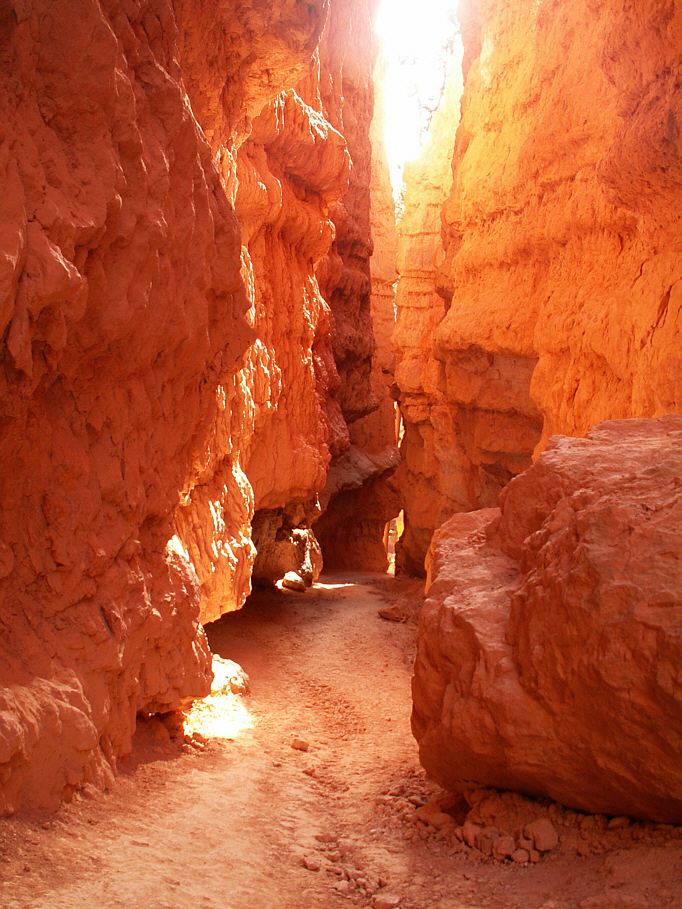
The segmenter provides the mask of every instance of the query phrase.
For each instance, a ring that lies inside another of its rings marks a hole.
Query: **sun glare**
[[[206,739],[234,739],[242,732],[253,727],[254,723],[248,708],[243,699],[243,695],[247,694],[249,686],[248,678],[238,664],[214,654],[213,659],[214,678],[211,688],[211,694],[200,700],[195,700],[189,710],[185,713],[184,732],[188,736],[199,734]]]
[[[382,44],[386,65],[386,74],[384,88],[386,111],[386,143],[392,182],[395,192],[399,192],[402,184],[402,174],[405,162],[414,159],[426,138],[430,118],[441,97],[449,67],[453,59],[455,43],[459,41],[456,14],[457,0],[381,0],[376,21],[376,30]]]

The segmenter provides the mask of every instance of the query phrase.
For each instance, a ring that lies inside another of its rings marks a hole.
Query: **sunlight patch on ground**
[[[214,655],[213,660],[214,679],[210,695],[203,699],[194,701],[190,709],[185,713],[184,730],[186,737],[198,734],[207,739],[233,739],[245,731],[253,727],[254,721],[242,697],[249,692],[249,682],[248,677],[237,663]]]
[[[324,583],[318,580],[314,584],[314,588],[319,588],[327,590],[334,590],[353,587],[356,585],[352,582]]]
[[[425,139],[430,117],[441,97],[455,45],[459,40],[455,0],[381,0],[376,19],[376,30],[381,41],[386,62],[386,76],[384,86],[386,110],[386,144],[392,183],[396,193],[400,190],[405,162],[414,159]]]
[[[254,724],[252,716],[241,698],[230,693],[226,693],[216,696],[211,695],[201,700],[195,701],[186,716],[184,727],[185,735],[189,736],[198,733],[207,739],[233,739],[246,730],[252,728]]]

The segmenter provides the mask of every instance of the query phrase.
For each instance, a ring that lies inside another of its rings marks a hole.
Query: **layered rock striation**
[[[648,0],[632,11],[617,3],[579,3],[561,7],[549,2],[521,6],[475,1],[461,5],[464,89],[452,163],[454,180],[443,209],[443,259],[434,282],[445,303],[427,348],[439,364],[441,390],[451,409],[466,414],[448,433],[450,455],[417,472],[442,488],[453,510],[494,504],[495,491],[556,433],[580,436],[603,419],[653,417],[682,409],[680,242],[679,216],[682,181],[680,137],[679,55],[682,38],[680,10],[663,0]],[[435,411],[405,448],[405,461],[419,463],[425,433],[442,434],[440,415]],[[462,471],[477,478],[465,503],[460,493]],[[411,384],[400,385],[409,416]],[[427,536],[442,518],[439,514],[425,529]],[[424,544],[411,548],[419,560]]]
[[[678,757],[682,743],[682,463],[682,417],[669,416],[658,419],[605,422],[580,439],[554,437],[535,465],[514,479],[500,496],[500,508],[455,515],[436,532],[430,551],[427,598],[421,618],[413,691],[413,726],[424,767],[443,787],[460,791],[486,786],[550,797],[580,810],[680,824],[682,817],[682,774]]]

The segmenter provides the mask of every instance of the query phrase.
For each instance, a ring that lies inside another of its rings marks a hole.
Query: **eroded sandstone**
[[[146,3],[127,14],[116,4],[83,3],[36,3],[5,6],[2,25],[3,196],[12,202],[2,209],[3,296],[6,344],[2,358],[2,542],[5,570],[2,581],[3,663],[3,810],[25,803],[49,807],[88,778],[102,783],[129,744],[137,713],[177,708],[182,697],[208,691],[211,658],[199,621],[200,592],[194,569],[174,531],[172,518],[216,412],[216,387],[251,340],[239,264],[239,227],[177,74],[171,5],[160,3],[153,16]],[[163,40],[148,37],[164,21]]]
[[[449,471],[442,462],[451,458],[452,446],[443,443],[449,422],[447,401],[438,386],[439,367],[431,353],[431,335],[444,313],[443,299],[435,291],[436,268],[442,255],[441,232],[441,210],[452,181],[451,150],[459,118],[458,101],[462,90],[456,62],[451,71],[443,101],[431,121],[428,141],[416,161],[406,164],[404,210],[400,225],[400,238],[397,263],[400,276],[396,297],[397,320],[392,339],[396,357],[395,382],[398,391],[402,432],[401,461],[397,479],[404,503],[405,529],[396,546],[396,571],[417,575],[423,574],[423,563],[433,529],[456,509],[443,488],[441,477]]]
[[[367,408],[370,412],[351,421],[348,412],[343,413],[349,421],[347,449],[337,452],[331,463],[325,487],[320,497],[323,514],[313,527],[322,547],[325,564],[329,568],[385,571],[388,563],[385,535],[387,522],[398,514],[402,506],[402,499],[393,478],[399,459],[396,435],[396,414],[392,391],[395,363],[391,345],[394,317],[397,241],[395,209],[384,147],[384,104],[382,92],[383,63],[380,57],[375,64],[374,81],[365,83],[365,93],[374,97],[374,114],[369,135],[364,137],[364,169],[351,180],[350,199],[343,200],[353,213],[352,220],[356,233],[362,232],[363,242],[345,243],[346,259],[350,264],[361,262],[362,275],[352,282],[348,265],[339,275],[339,280],[348,287],[344,296],[350,296],[353,285],[365,288],[363,320],[371,317],[375,346],[372,352]],[[340,311],[338,300],[334,312],[337,327],[341,324],[345,333],[361,334],[362,324],[352,311]],[[364,352],[363,377],[369,363],[365,339],[360,350]],[[353,123],[361,123],[356,111],[351,111]],[[369,139],[371,143],[371,161],[367,149]],[[356,186],[361,180],[363,192]]]
[[[436,533],[431,547],[427,598],[421,620],[414,682],[413,730],[420,744],[420,758],[430,775],[447,788],[463,791],[482,785],[545,796],[586,811],[679,823],[682,816],[682,775],[677,757],[682,743],[681,619],[682,615],[682,417],[601,423],[583,439],[555,437],[535,465],[514,479],[500,497],[500,508],[453,516]]]
[[[325,2],[256,5],[187,0],[42,2],[10,3],[1,12],[0,170],[4,200],[0,218],[0,295],[3,330],[0,455],[2,646],[0,737],[3,811],[26,805],[52,807],[88,780],[104,786],[129,746],[138,713],[163,712],[209,690],[212,664],[201,624],[243,604],[256,555],[250,533],[254,514],[282,513],[293,504],[311,502],[324,485],[330,457],[349,443],[337,396],[340,389],[330,308],[319,290],[315,269],[335,238],[332,210],[347,189],[350,164],[346,141],[314,99],[315,50],[329,13]]]
[[[543,443],[556,432],[579,436],[603,419],[660,415],[681,408],[682,380],[679,357],[679,236],[676,213],[682,188],[677,123],[680,101],[675,85],[682,25],[681,13],[665,2],[651,0],[630,17],[618,4],[578,4],[560,10],[542,5],[527,9],[471,4],[462,9],[467,65],[462,121],[454,151],[455,182],[445,209],[445,260],[439,276],[453,303],[437,332],[436,345],[446,356],[476,343],[491,354],[500,351],[538,358],[529,389],[543,416]]]
[[[428,309],[432,323],[421,347],[397,338],[403,351],[398,382],[406,421],[405,482],[434,504],[430,517],[409,501],[404,547],[419,566],[432,529],[453,511],[494,505],[497,493],[556,432],[580,437],[601,420],[657,416],[682,409],[680,238],[678,215],[681,197],[679,59],[682,24],[681,12],[663,0],[650,0],[627,12],[618,3],[520,6],[476,1],[461,4],[464,90],[452,161],[454,178],[442,211],[443,255],[433,282],[444,302]],[[432,367],[442,400],[420,391],[420,372]],[[410,300],[404,318],[411,320]]]
[[[396,298],[397,321],[392,340],[396,355],[395,381],[398,391],[403,430],[402,459],[397,478],[405,506],[405,531],[396,548],[396,569],[411,574],[424,574],[424,559],[434,529],[453,513],[496,503],[497,493],[513,474],[529,465],[538,430],[533,434],[534,404],[518,395],[511,401],[508,394],[518,364],[501,355],[493,356],[473,346],[445,364],[434,346],[433,337],[448,308],[436,282],[444,254],[442,240],[442,209],[452,186],[452,151],[460,118],[459,106],[462,90],[460,54],[455,55],[441,104],[430,124],[428,140],[416,161],[406,164],[404,214],[401,221],[398,266],[400,277]],[[518,409],[529,414],[526,433],[510,430]]]

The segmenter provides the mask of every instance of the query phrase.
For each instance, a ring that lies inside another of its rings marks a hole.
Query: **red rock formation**
[[[678,78],[682,12],[664,0],[649,0],[628,11],[616,2],[515,5],[474,0],[461,5],[465,86],[453,160],[454,182],[443,212],[444,259],[436,279],[447,309],[432,335],[430,347],[440,365],[441,388],[451,411],[467,414],[446,432],[452,454],[419,467],[424,443],[408,441],[404,459],[443,491],[455,508],[492,504],[496,487],[517,471],[537,440],[539,452],[550,435],[558,432],[579,436],[603,419],[655,416],[682,409],[680,250],[679,212],[682,187],[679,120],[682,115]],[[480,464],[486,475],[462,503],[459,474],[474,473]],[[435,416],[420,433],[439,434]]]
[[[326,251],[334,234],[327,210],[346,188],[349,162],[344,139],[292,91],[275,96],[309,73],[327,14],[326,3],[316,2],[304,9],[291,1],[263,7],[189,0],[176,4],[183,78],[196,116],[210,142],[225,189],[235,205],[242,234],[242,272],[249,304],[246,316],[256,338],[237,372],[225,377],[219,390],[218,414],[211,441],[196,466],[197,475],[176,516],[176,524],[202,583],[202,621],[212,621],[228,610],[239,608],[248,594],[255,554],[250,527],[255,510],[284,508],[292,501],[311,498],[324,485],[330,447],[346,430],[332,396],[337,381],[331,348],[329,314],[314,279],[314,261]],[[220,52],[208,61],[205,52],[207,36],[213,37]]]
[[[374,344],[370,304],[370,259],[373,249],[370,227],[370,191],[372,150],[369,133],[374,107],[374,93],[372,75],[375,55],[371,16],[377,0],[335,0],[330,9],[330,16],[320,47],[321,72],[319,90],[322,109],[332,125],[346,137],[353,164],[348,190],[332,212],[335,228],[335,238],[328,255],[317,268],[317,275],[323,295],[329,304],[334,317],[333,350],[340,381],[337,397],[346,422],[350,423],[376,409],[379,404],[372,393],[370,377]]]
[[[463,31],[469,52],[462,121],[455,150],[455,184],[444,213],[446,258],[441,277],[454,301],[436,336],[436,344],[444,356],[475,343],[492,354],[499,350],[539,359],[529,389],[544,418],[543,444],[556,431],[579,436],[602,419],[656,415],[682,408],[682,375],[679,358],[680,327],[678,294],[680,238],[676,214],[682,189],[679,138],[673,124],[680,115],[680,97],[674,86],[682,34],[682,13],[664,2],[652,0],[630,16],[617,3],[575,5],[561,10],[542,6],[525,9],[467,4]]]
[[[317,546],[309,526],[319,510],[312,500],[325,484],[331,453],[347,445],[347,429],[334,395],[339,385],[333,354],[330,311],[319,290],[313,268],[330,247],[334,234],[330,211],[347,187],[350,160],[344,138],[293,90],[269,105],[254,122],[252,135],[239,154],[237,212],[244,229],[244,260],[254,298],[253,322],[259,339],[250,354],[245,381],[253,390],[254,422],[244,453],[245,472],[253,488],[258,529],[256,575],[272,579],[283,575],[281,558],[266,559],[266,552],[274,553],[294,512],[299,516],[287,535],[290,556],[301,551],[309,561]],[[310,581],[319,575],[319,565],[311,575],[304,569]],[[308,541],[303,551],[299,545],[302,538]]]
[[[215,409],[215,390],[220,370],[231,366],[250,340],[239,270],[239,228],[177,78],[169,41],[150,46],[142,7],[129,18],[116,6],[84,3],[31,3],[3,11],[2,108],[4,197],[13,201],[2,209],[4,327],[7,331],[2,363],[2,463],[3,633],[3,810],[25,802],[48,806],[89,777],[101,781],[129,743],[137,712],[176,708],[183,696],[208,690],[211,657],[198,621],[199,591],[192,564],[173,537],[171,517]]]
[[[302,5],[289,0],[264,8],[205,0],[148,0],[131,5],[112,0],[32,0],[0,10],[0,167],[5,201],[0,212],[0,294],[3,330],[0,457],[2,644],[0,739],[3,811],[29,804],[51,807],[89,778],[102,784],[128,748],[137,713],[170,710],[184,697],[209,691],[210,657],[200,622],[243,603],[254,555],[249,524],[254,510],[308,498],[324,485],[328,453],[344,430],[332,398],[335,382],[328,310],[317,288],[313,268],[333,237],[327,209],[343,193],[349,163],[344,140],[324,119],[291,94],[275,97],[309,71],[327,9],[321,0]]]
[[[580,439],[555,437],[535,465],[512,481],[500,497],[501,508],[454,516],[435,534],[431,549],[427,599],[421,619],[415,675],[413,725],[424,767],[444,787],[459,790],[482,785],[544,795],[581,810],[679,823],[682,819],[682,687],[680,683],[682,598],[682,417],[668,416],[658,420],[607,421]]]
[[[403,432],[401,447],[402,460],[396,477],[405,506],[405,531],[396,547],[396,571],[422,575],[424,558],[434,529],[454,511],[465,509],[470,497],[468,493],[469,479],[462,466],[463,459],[457,441],[457,429],[463,418],[456,407],[451,408],[440,384],[440,368],[431,351],[433,331],[444,316],[444,302],[435,289],[436,270],[442,258],[441,229],[441,209],[452,183],[451,152],[459,119],[458,105],[461,92],[459,61],[454,60],[442,102],[431,121],[428,139],[416,160],[406,164],[404,175],[406,187],[397,263],[400,276],[396,297],[397,321],[392,340],[396,356],[395,381],[398,389]],[[456,477],[460,488],[455,488]]]
[[[394,321],[393,311],[396,245],[395,212],[383,138],[384,118],[380,78],[372,79],[372,67],[376,58],[371,25],[374,3],[354,6],[347,1],[333,5],[329,25],[321,46],[321,96],[325,112],[348,140],[353,166],[348,191],[334,210],[336,237],[329,254],[316,270],[334,317],[334,354],[340,377],[338,399],[348,425],[348,442],[335,451],[320,503],[324,513],[314,526],[328,568],[386,570],[388,563],[384,534],[386,523],[400,511],[401,503],[391,479],[398,462],[394,403],[390,395],[394,368],[390,339]]]

